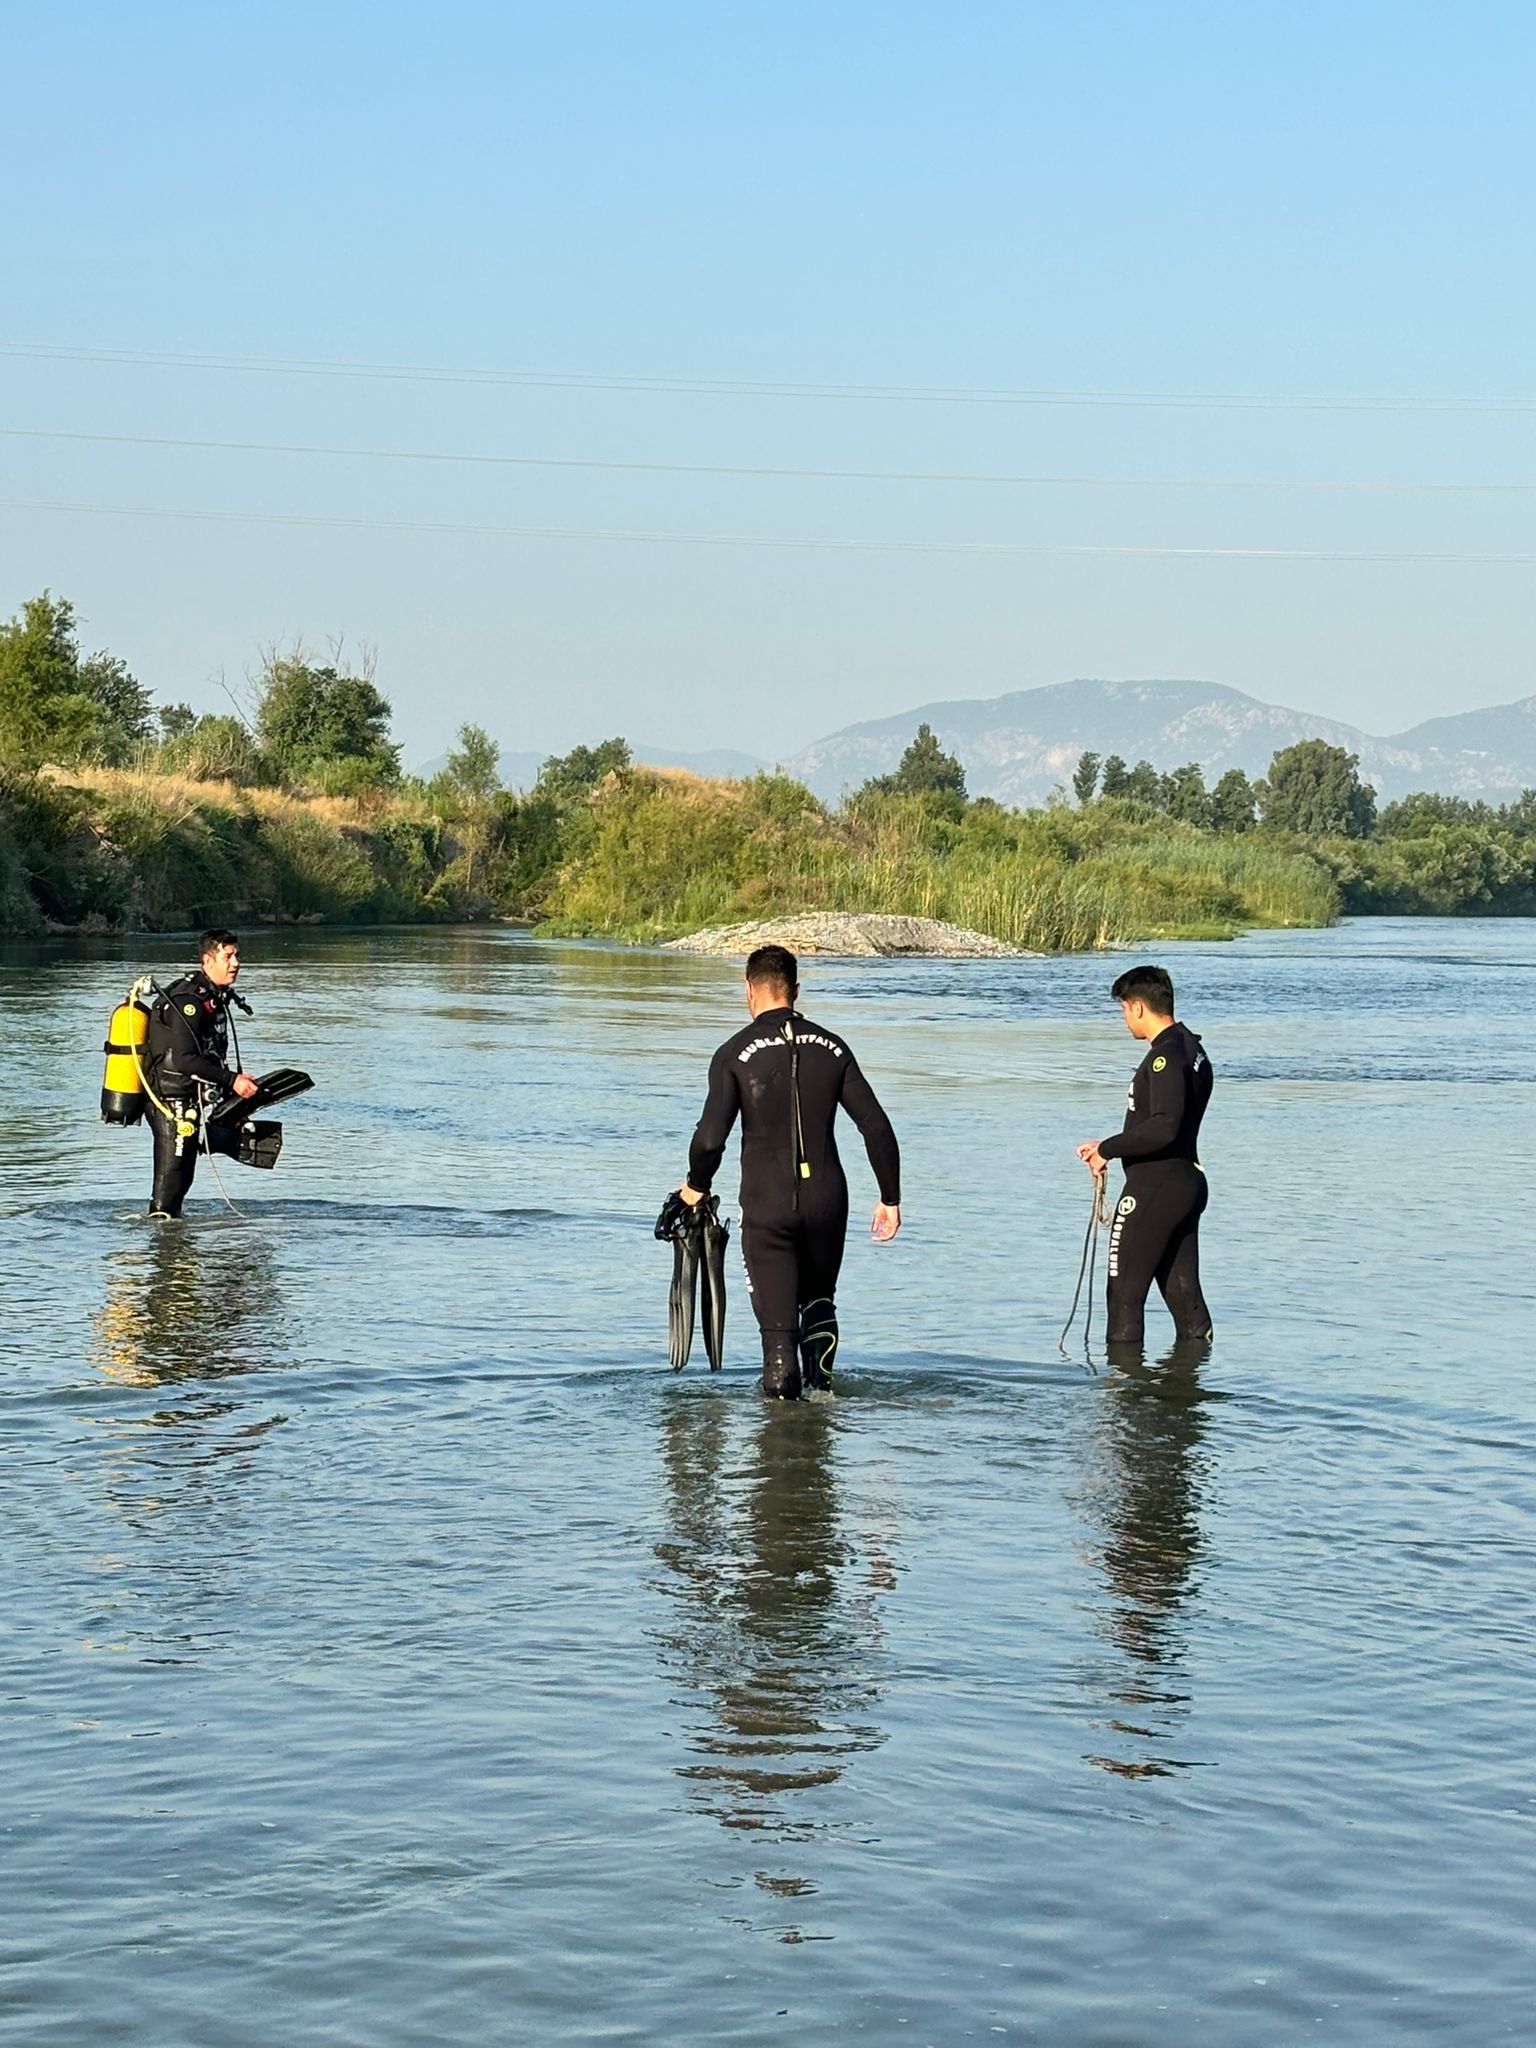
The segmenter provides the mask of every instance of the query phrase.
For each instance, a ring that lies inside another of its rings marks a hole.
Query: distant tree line
[[[157,705],[117,655],[84,651],[70,601],[43,591],[0,628],[0,923],[29,892],[49,917],[68,918],[90,901],[103,847],[145,866],[156,834],[121,806],[94,814],[61,792],[72,776],[83,789],[121,769],[297,799],[346,799],[336,831],[368,834],[368,858],[386,878],[369,898],[382,914],[539,916],[559,900],[561,875],[589,873],[597,846],[615,887],[629,857],[610,829],[621,815],[638,831],[667,832],[666,806],[637,795],[629,811],[606,801],[638,788],[628,743],[618,736],[547,759],[532,789],[518,795],[501,785],[498,742],[479,724],[462,725],[439,773],[427,780],[405,774],[372,655],[330,645],[323,659],[301,645],[267,648],[227,712],[198,713],[185,703]],[[989,863],[1115,858],[1127,874],[1139,846],[1168,873],[1190,838],[1241,839],[1258,850],[1245,872],[1257,877],[1269,852],[1300,848],[1324,866],[1350,909],[1536,912],[1536,791],[1502,807],[1425,792],[1379,808],[1353,754],[1315,738],[1278,750],[1257,782],[1230,768],[1210,787],[1198,762],[1161,773],[1148,762],[1084,752],[1071,777],[1076,810],[1064,790],[1030,814],[969,796],[964,765],[925,721],[890,774],[870,779],[833,812],[784,775],[757,776],[744,785],[751,831],[730,833],[712,811],[721,863],[751,866],[760,831],[793,832],[805,841],[870,834],[983,873]],[[277,897],[304,893],[303,877],[291,867]]]
[[[1365,838],[1376,825],[1376,795],[1358,776],[1358,757],[1316,738],[1276,751],[1266,776],[1255,783],[1239,768],[1229,769],[1208,789],[1201,764],[1192,762],[1163,774],[1144,759],[1129,767],[1120,756],[1084,752],[1073,774],[1073,790],[1081,806],[1097,799],[1135,803],[1199,828],[1224,833],[1244,833],[1262,824],[1316,838]]]

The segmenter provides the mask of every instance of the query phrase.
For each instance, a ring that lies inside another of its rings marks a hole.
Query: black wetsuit
[[[199,1085],[203,1084],[227,1095],[236,1076],[227,1063],[230,1034],[228,1011],[231,992],[211,982],[200,968],[170,986],[152,1008],[147,1032],[145,1067],[150,1086],[169,1108],[197,1121]],[[178,1138],[175,1119],[167,1119],[148,1101],[145,1112],[154,1140],[154,1176],[150,1212],[178,1217],[196,1170],[199,1134]]]
[[[828,1381],[836,1344],[835,1293],[844,1247],[850,1196],[832,1130],[840,1105],[859,1127],[884,1204],[900,1204],[899,1148],[889,1120],[850,1050],[839,1037],[782,1006],[762,1012],[716,1052],[711,1063],[707,1099],[690,1148],[688,1179],[693,1189],[708,1193],[737,1115],[742,1122],[742,1244],[752,1302],[764,1338],[764,1385],[770,1393],[798,1394],[797,1346],[812,1384]]]
[[[1213,1074],[1199,1037],[1176,1022],[1154,1038],[1132,1081],[1123,1130],[1099,1144],[1102,1157],[1122,1161],[1126,1186],[1115,1213],[1109,1249],[1108,1342],[1139,1345],[1143,1340],[1145,1300],[1155,1279],[1182,1338],[1207,1336],[1212,1326],[1199,1278],[1198,1225],[1209,1195],[1197,1155],[1200,1124],[1212,1091]]]

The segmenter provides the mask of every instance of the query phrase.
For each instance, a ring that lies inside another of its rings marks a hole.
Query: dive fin
[[[250,1118],[313,1087],[312,1078],[306,1073],[292,1068],[281,1068],[259,1078],[253,1095],[243,1097],[231,1094],[222,1098],[206,1112],[205,1123],[209,1126],[219,1125],[227,1129],[237,1129]]]
[[[702,1266],[703,1278],[701,1302],[706,1350],[711,1371],[719,1371],[722,1365],[726,1307],[725,1257],[730,1225],[719,1220],[718,1198],[711,1197],[699,1206],[702,1217]]]
[[[676,1192],[670,1194],[656,1222],[655,1237],[673,1244],[673,1269],[668,1299],[669,1341],[669,1361],[674,1371],[681,1370],[689,1359],[694,1329],[703,1238],[700,1220]]]

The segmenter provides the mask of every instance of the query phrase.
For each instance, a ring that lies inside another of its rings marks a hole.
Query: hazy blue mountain
[[[1191,760],[1201,762],[1209,783],[1231,766],[1261,776],[1276,749],[1315,736],[1359,754],[1362,774],[1386,800],[1423,788],[1503,801],[1536,784],[1536,697],[1426,722],[1398,735],[1379,738],[1340,721],[1263,702],[1233,688],[1206,682],[1077,680],[990,698],[931,703],[885,719],[852,725],[801,750],[783,765],[825,798],[893,769],[922,721],[965,766],[969,791],[1014,804],[1041,803],[1055,785],[1066,785],[1083,751],[1149,760],[1164,772]]]

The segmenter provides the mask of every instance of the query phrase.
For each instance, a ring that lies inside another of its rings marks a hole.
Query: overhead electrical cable
[[[434,521],[233,510],[116,505],[87,501],[0,500],[0,510],[69,513],[158,520],[286,526],[301,528],[616,543],[805,551],[1060,557],[1158,558],[1358,564],[1477,564],[1495,566],[1536,566],[1536,553],[1500,553],[1454,550],[1339,550],[1098,543],[1042,543],[1007,541],[753,535],[501,524],[463,521]]]
[[[1446,482],[1261,478],[1096,476],[1079,474],[924,471],[710,463],[389,448],[3,426],[0,437],[60,442],[414,463],[766,479],[1056,488],[1279,492],[1291,490],[1322,493],[1516,495],[1536,493],[1536,484],[1525,482]]]
[[[127,365],[194,370],[704,396],[981,405],[1405,413],[1536,413],[1536,398],[1145,391],[1090,388],[939,386],[606,373],[559,370],[482,368],[333,359],[98,347],[0,341],[0,357],[106,365]]]

